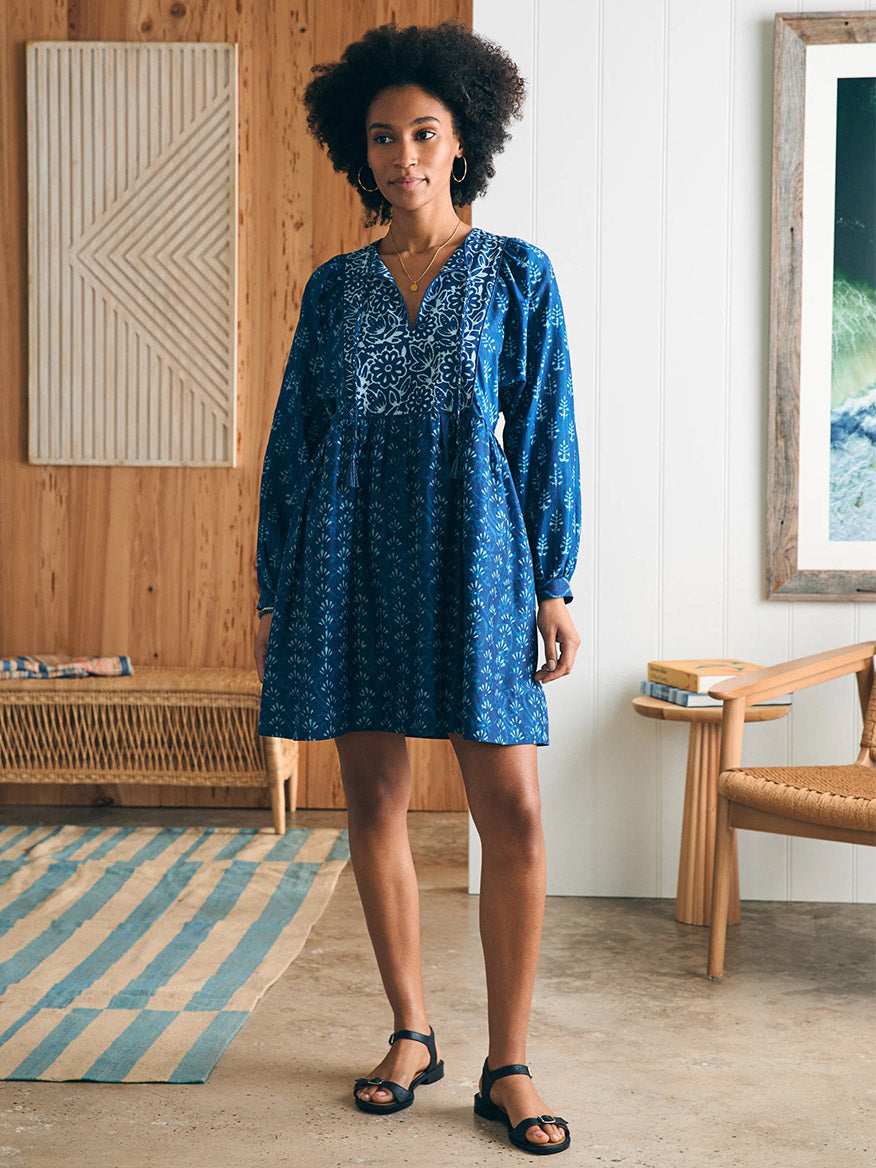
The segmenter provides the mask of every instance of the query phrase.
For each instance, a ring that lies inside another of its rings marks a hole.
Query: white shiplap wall
[[[474,0],[474,28],[510,51],[530,85],[526,115],[499,161],[489,195],[473,207],[478,225],[531,240],[549,253],[557,273],[570,334],[582,468],[583,529],[571,611],[583,640],[574,673],[546,686],[552,745],[538,750],[552,894],[674,897],[688,731],[640,719],[630,708],[649,658],[723,654],[771,663],[876,636],[876,605],[763,600],[773,20],[774,4],[759,0]],[[741,891],[744,898],[876,901],[875,850],[740,832]],[[748,729],[744,759],[764,763],[852,761],[861,726],[852,678],[798,695],[790,718]],[[478,840],[472,833],[472,886],[479,866]],[[819,0],[819,12],[847,6]]]

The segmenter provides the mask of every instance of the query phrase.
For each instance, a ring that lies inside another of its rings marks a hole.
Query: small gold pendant
[[[418,283],[414,282],[410,284],[410,290],[415,293],[418,289]]]

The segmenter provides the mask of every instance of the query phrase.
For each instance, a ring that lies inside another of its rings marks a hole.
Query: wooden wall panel
[[[379,233],[364,231],[357,196],[332,169],[308,136],[300,96],[314,62],[337,58],[344,45],[370,27],[385,22],[432,24],[453,17],[471,24],[471,0],[324,0],[285,4],[277,0],[194,0],[184,5],[159,0],[8,0],[0,8],[0,189],[4,264],[0,268],[0,327],[5,375],[0,386],[0,538],[0,657],[30,652],[127,653],[136,664],[251,666],[255,623],[255,538],[260,466],[303,287],[314,266],[335,253],[360,246]],[[25,43],[30,40],[85,40],[238,42],[239,61],[239,270],[237,467],[231,469],[27,466],[27,311]],[[415,772],[414,807],[464,807],[458,770],[450,743],[410,740]],[[306,745],[303,763],[301,805],[330,806],[339,803],[336,749],[331,741]],[[0,786],[0,799],[89,802],[103,793],[87,787],[21,792]],[[146,787],[136,792],[137,801],[177,804],[180,793]],[[259,792],[216,792],[218,804],[252,805]],[[185,794],[191,804],[211,802],[210,794],[193,790]],[[125,802],[125,790],[117,787],[110,796]]]

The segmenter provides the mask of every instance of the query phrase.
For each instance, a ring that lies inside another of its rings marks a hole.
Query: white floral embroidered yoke
[[[403,297],[374,245],[331,259],[314,272],[306,286],[264,460],[257,553],[260,609],[273,608],[259,724],[260,733],[302,741],[326,739],[354,730],[391,731],[413,737],[446,738],[449,732],[488,742],[548,744],[548,716],[542,684],[532,679],[538,667],[537,601],[551,597],[573,598],[569,584],[578,556],[581,508],[579,462],[566,331],[554,273],[547,255],[530,244],[474,228],[430,282],[412,326]],[[502,442],[494,435],[500,411],[505,416]]]

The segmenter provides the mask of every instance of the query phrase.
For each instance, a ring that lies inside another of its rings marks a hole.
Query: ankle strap
[[[492,1084],[496,1080],[511,1075],[525,1075],[531,1078],[532,1077],[530,1069],[526,1064],[509,1064],[493,1070],[489,1068],[487,1060],[485,1060],[483,1071],[484,1086],[488,1083]]]
[[[410,1030],[400,1030],[390,1035],[389,1040],[390,1045],[400,1039],[407,1039],[419,1041],[425,1044],[431,1049],[434,1042],[434,1031],[430,1026],[430,1034],[428,1035]]]

